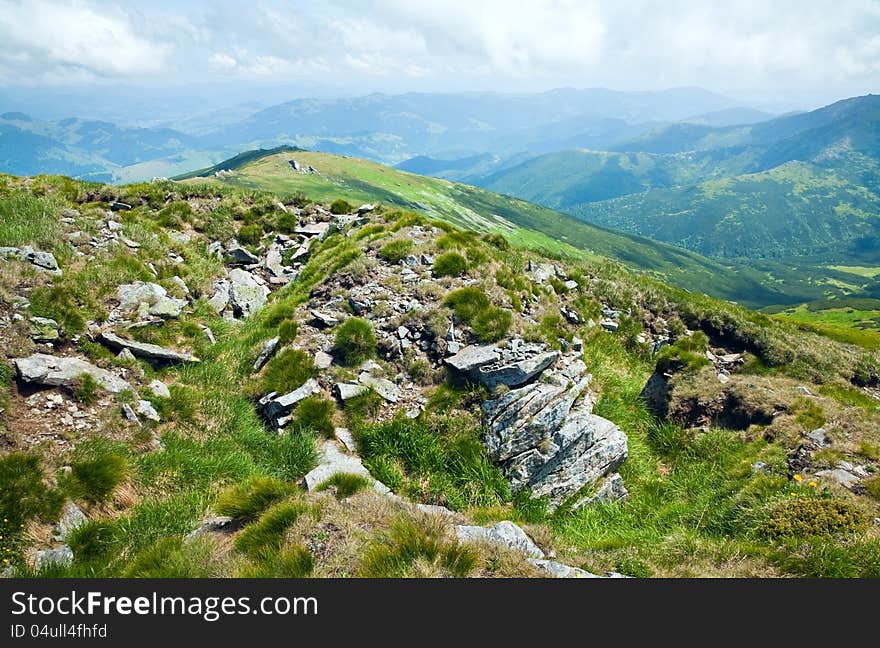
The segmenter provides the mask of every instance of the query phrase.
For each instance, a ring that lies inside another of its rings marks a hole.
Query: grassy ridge
[[[292,171],[287,161],[293,156],[285,154],[271,155],[264,152],[257,158],[238,165],[234,175],[208,180],[227,185],[283,195],[299,191],[313,199],[328,202],[340,196],[353,203],[377,201],[387,205],[420,212],[465,228],[502,233],[518,243],[557,255],[578,256],[586,253],[613,258],[693,291],[703,292],[752,305],[763,305],[804,301],[800,294],[790,295],[762,272],[745,266],[733,267],[704,258],[681,248],[603,229],[537,205],[468,185],[406,173],[365,160],[320,153],[297,151],[296,160],[317,168],[318,174],[299,174]],[[217,167],[232,168],[231,164],[223,163]]]

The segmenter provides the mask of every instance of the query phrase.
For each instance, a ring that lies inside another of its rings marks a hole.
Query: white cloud
[[[874,0],[717,0],[625,0],[447,0],[441,3],[406,0],[331,0],[322,4],[300,0],[256,0],[246,5],[228,0],[175,3],[170,0],[138,3],[136,10],[113,0],[0,0],[0,76],[8,81],[57,81],[71,75],[137,80],[147,75],[178,82],[260,79],[282,83],[303,80],[362,90],[538,89],[562,86],[606,86],[625,89],[652,89],[681,85],[699,85],[717,90],[744,94],[851,93],[880,90],[880,4]]]
[[[60,79],[70,76],[82,79],[94,77],[134,77],[154,74],[163,70],[173,50],[170,44],[148,40],[139,34],[129,15],[118,9],[111,7],[100,10],[95,7],[77,1],[55,2],[47,0],[28,0],[20,3],[7,0],[0,3],[0,71],[7,81],[20,82]]]

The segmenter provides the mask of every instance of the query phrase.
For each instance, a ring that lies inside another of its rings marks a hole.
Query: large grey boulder
[[[132,389],[130,384],[121,378],[110,372],[81,359],[73,357],[58,357],[46,354],[37,353],[25,358],[20,358],[13,361],[20,379],[24,382],[50,386],[65,387],[75,387],[83,374],[88,374],[103,388],[113,394]]]
[[[174,363],[197,362],[200,360],[191,354],[172,350],[152,344],[133,341],[121,337],[110,331],[102,331],[99,339],[108,346],[116,350],[127,349],[135,356],[156,363]]]
[[[341,401],[345,401],[355,397],[359,396],[368,392],[370,388],[366,385],[360,384],[345,383],[339,382],[334,385],[334,391]]]
[[[482,410],[487,432],[484,442],[490,454],[499,465],[515,491],[528,487],[534,497],[547,497],[552,509],[585,487],[612,473],[627,457],[627,440],[625,435],[614,423],[592,413],[593,396],[589,390],[591,379],[590,374],[575,375],[584,366],[577,356],[567,356],[560,367],[548,373],[545,380],[528,384],[483,403]]]
[[[57,261],[52,253],[44,251],[35,251],[29,246],[22,247],[22,257],[33,265],[38,270],[59,276],[63,273],[59,267]]]
[[[216,313],[219,314],[226,308],[230,300],[230,282],[224,278],[214,283],[214,292],[208,301],[209,304]]]
[[[519,526],[509,521],[501,521],[490,527],[462,525],[456,526],[456,533],[459,544],[478,543],[486,543],[522,553],[532,559],[543,559],[546,555]]]

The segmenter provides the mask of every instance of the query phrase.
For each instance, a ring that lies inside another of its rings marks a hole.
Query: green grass
[[[77,446],[71,466],[69,489],[73,496],[93,502],[106,501],[127,478],[130,472],[130,462],[123,449],[114,444],[95,439]]]
[[[341,363],[345,366],[355,366],[374,356],[376,352],[376,339],[372,326],[369,321],[356,317],[351,317],[337,327],[334,336],[334,351],[339,357]]]
[[[384,475],[393,474],[391,466],[398,463],[402,471],[400,480],[404,494],[419,501],[445,505],[457,510],[470,506],[489,506],[510,500],[509,485],[497,467],[492,464],[480,441],[483,429],[465,416],[435,414],[413,420],[400,417],[381,423],[360,423],[353,430],[361,454],[370,466],[385,466]]]
[[[407,239],[397,239],[389,242],[382,246],[379,251],[379,256],[384,260],[390,263],[399,263],[405,259],[412,252],[414,245],[412,241]]]
[[[506,335],[512,323],[512,315],[510,311],[492,305],[487,296],[477,287],[470,286],[450,292],[444,299],[444,305],[453,308],[458,321],[471,326],[474,333],[480,342],[487,343],[499,341]]]
[[[29,244],[36,249],[53,249],[58,243],[58,232],[57,205],[51,198],[39,197],[24,191],[13,191],[0,199],[0,246],[18,247]]]
[[[775,281],[747,266],[718,263],[683,249],[595,227],[577,219],[528,202],[467,185],[407,173],[364,160],[314,152],[297,152],[297,159],[320,170],[319,175],[293,173],[287,162],[289,155],[255,152],[243,156],[241,162],[230,161],[222,168],[236,168],[235,175],[220,179],[206,177],[187,181],[279,194],[302,191],[314,200],[330,203],[341,196],[352,203],[377,202],[395,208],[413,211],[469,230],[502,235],[512,244],[556,255],[575,257],[598,255],[609,257],[683,287],[750,304],[764,305],[805,301],[821,296],[821,292],[790,278],[792,286],[781,289]]]
[[[468,271],[468,262],[466,258],[456,252],[446,252],[438,257],[435,261],[432,267],[432,273],[437,277],[455,277],[463,275]]]
[[[328,479],[317,486],[316,490],[319,491],[327,490],[331,488],[335,489],[335,495],[337,499],[344,499],[349,497],[361,490],[370,486],[370,481],[361,475],[348,473],[336,473]]]
[[[319,396],[308,396],[297,404],[292,423],[294,429],[307,431],[329,437],[333,436],[334,430],[332,416],[335,411],[335,406],[333,402]]]
[[[270,360],[263,373],[263,388],[265,392],[276,392],[284,394],[294,390],[301,386],[314,375],[315,371],[313,357],[301,350],[286,349]]]
[[[432,575],[459,578],[466,577],[478,567],[479,557],[475,550],[466,546],[459,546],[457,542],[445,536],[445,525],[429,521],[420,521],[408,519],[400,519],[394,523],[389,531],[375,540],[365,551],[360,570],[360,575],[369,578],[392,578],[422,575]]]
[[[294,501],[282,501],[270,507],[262,514],[258,520],[246,526],[238,535],[235,540],[234,545],[237,550],[255,558],[269,551],[277,551],[284,544],[288,530],[297,519],[309,511],[309,507],[302,502]]]
[[[296,487],[291,484],[267,477],[254,477],[244,482],[234,485],[220,494],[217,500],[216,509],[219,514],[242,520],[252,520],[278,501],[296,492]]]

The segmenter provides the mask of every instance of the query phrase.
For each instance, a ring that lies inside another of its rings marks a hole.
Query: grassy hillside
[[[355,204],[373,201],[419,212],[466,228],[503,233],[515,241],[558,255],[571,255],[586,252],[616,259],[687,289],[753,305],[764,305],[799,302],[823,296],[822,290],[811,286],[798,275],[778,273],[769,278],[767,271],[746,266],[731,266],[712,261],[681,248],[603,229],[540,206],[464,184],[411,174],[360,159],[315,152],[273,153],[264,151],[245,154],[245,162],[240,165],[223,162],[202,173],[208,182],[282,194],[303,193],[311,199],[328,200],[341,197]],[[295,173],[288,162],[292,159],[314,167],[318,174]],[[235,173],[218,178],[211,175],[218,168],[234,168]]]
[[[311,223],[330,222],[328,199],[318,206],[288,194],[261,193],[219,182],[159,183],[114,187],[46,177],[24,179],[0,176],[0,246],[34,246],[56,256],[62,274],[41,273],[25,259],[0,259],[1,346],[0,499],[5,564],[17,575],[87,577],[536,576],[533,566],[507,553],[460,549],[447,534],[450,521],[481,525],[513,519],[559,560],[599,574],[611,570],[631,576],[880,576],[878,463],[880,459],[880,359],[877,352],[718,300],[689,293],[591,254],[560,260],[394,208],[377,208],[359,225],[336,220],[343,230],[314,240],[286,285],[273,284],[267,304],[242,321],[217,313],[210,302],[218,279],[233,275],[210,245],[235,237],[262,259],[283,232],[299,246],[290,217],[294,205]],[[455,321],[459,340],[489,335],[502,343],[515,337],[561,349],[582,340],[582,359],[593,378],[597,414],[618,424],[628,437],[629,456],[620,468],[629,499],[550,511],[526,491],[514,496],[479,442],[486,435],[479,413],[485,390],[454,375],[417,343],[398,356],[376,343],[379,333],[398,335],[401,326],[441,341],[453,316],[450,295],[469,295],[492,318]],[[364,480],[340,479],[306,492],[300,478],[316,464],[316,447],[331,441],[341,425],[350,431],[368,470],[409,502],[447,506],[451,516],[426,516],[373,491]],[[25,384],[15,375],[11,361],[36,352],[86,360],[128,381],[132,389],[110,395],[83,378],[66,388]],[[400,402],[384,402],[376,393],[344,403],[330,395],[335,382],[357,380],[360,369],[339,350],[355,348],[345,326],[355,320],[345,306],[368,289],[372,305],[358,347],[400,392]],[[200,361],[167,366],[119,355],[87,333],[90,322],[149,343],[193,352]],[[119,283],[155,282],[184,304],[177,316],[141,319],[142,304],[119,320]],[[318,391],[295,407],[291,423],[279,434],[258,415],[258,398],[269,390],[295,390],[313,377]],[[68,564],[33,567],[34,551],[56,546],[52,529],[65,502],[76,504],[88,519],[64,538],[73,555]],[[682,408],[661,417],[649,411],[640,392],[656,367],[677,373],[672,403]],[[395,262],[401,255],[459,255],[464,262],[458,275],[441,277],[430,267]],[[819,474],[844,460],[867,471],[852,491]],[[28,328],[31,317],[53,317],[60,330],[50,346]],[[558,279],[540,283],[528,263],[556,263],[575,288]],[[743,355],[722,382],[706,353]],[[141,397],[151,399],[160,420],[125,418]],[[605,307],[620,311],[616,333],[591,323]],[[260,370],[253,366],[267,340],[282,337],[276,355]],[[804,450],[805,434],[822,426],[829,444]],[[230,515],[233,524],[188,535],[215,515]],[[341,324],[315,323],[314,308],[337,309]],[[332,344],[332,363],[320,370],[311,359]],[[109,212],[114,199],[133,205],[131,212]],[[655,354],[650,342],[669,336],[667,349]],[[413,419],[403,414],[414,403],[423,407]]]

